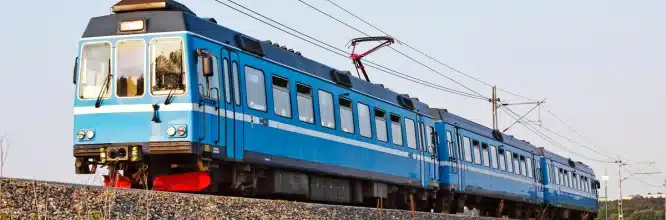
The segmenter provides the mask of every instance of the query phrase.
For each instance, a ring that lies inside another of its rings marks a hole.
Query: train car
[[[575,219],[584,217],[595,218],[598,210],[598,190],[600,187],[599,181],[597,180],[593,171],[590,167],[580,162],[575,162],[572,160],[561,156],[542,148],[540,149],[542,157],[540,163],[544,168],[543,172],[545,188],[544,198],[546,207],[550,207],[548,214],[551,218],[564,219],[572,218]]]
[[[261,41],[220,25],[213,19],[201,18],[185,6],[170,0],[151,1],[123,0],[112,7],[112,14],[91,19],[79,43],[79,53],[72,78],[76,88],[74,106],[74,145],[75,169],[78,174],[96,174],[98,166],[108,167],[109,175],[104,177],[106,186],[188,192],[227,193],[256,196],[279,195],[333,203],[350,203],[389,207],[406,208],[412,201],[420,207],[428,207],[439,186],[439,161],[435,155],[434,120],[429,114],[428,106],[418,100],[352,76],[349,72],[338,70],[306,58],[300,53],[268,41]]]
[[[439,154],[442,161],[440,165],[440,185],[442,189],[441,198],[438,202],[444,205],[443,209],[452,212],[461,212],[464,207],[479,210],[483,215],[494,216],[506,215],[517,218],[528,217],[535,217],[540,210],[540,206],[543,202],[544,188],[540,162],[541,156],[537,148],[529,143],[504,134],[451,113],[444,109],[430,109],[436,121],[436,131],[441,143]]]

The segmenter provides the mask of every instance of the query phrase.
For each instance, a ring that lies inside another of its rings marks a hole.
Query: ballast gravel
[[[298,220],[313,219],[331,219],[335,220],[354,219],[432,219],[453,220],[492,219],[469,216],[445,215],[436,213],[416,212],[412,217],[412,212],[386,209],[363,208],[357,207],[318,204],[277,200],[252,199],[248,198],[189,194],[136,190],[113,189],[96,186],[75,185],[16,179],[0,179],[0,220],[11,219],[207,219],[231,219],[235,220],[246,219],[294,219]]]

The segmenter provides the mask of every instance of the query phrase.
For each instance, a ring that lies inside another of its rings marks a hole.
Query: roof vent
[[[237,38],[237,43],[239,47],[245,51],[249,52],[262,57],[265,55],[262,47],[259,41],[248,37],[238,33]]]
[[[348,72],[342,72],[334,70],[332,70],[331,73],[332,80],[338,84],[346,87],[351,88],[352,87],[352,83],[350,77],[351,74]]]
[[[216,20],[217,19],[211,18],[205,18],[203,19],[213,23],[218,24]]]
[[[409,97],[408,95],[399,95],[397,96],[398,102],[399,104],[404,107],[408,109],[413,110],[415,109],[413,102]]]
[[[122,0],[116,4],[112,8],[112,13],[125,13],[139,11],[152,11],[150,10],[159,11],[180,11],[188,13],[193,15],[197,15],[186,6],[173,0]]]
[[[503,140],[503,136],[502,134],[499,130],[495,129],[492,132],[493,138],[494,138],[499,141],[503,142],[504,138]]]

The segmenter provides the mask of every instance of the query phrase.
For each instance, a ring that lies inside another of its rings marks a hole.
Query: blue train
[[[75,87],[73,145],[76,174],[95,174],[98,167],[106,167],[105,185],[115,187],[266,197],[285,197],[329,203],[406,209],[412,207],[420,210],[455,213],[474,208],[484,215],[523,218],[548,215],[551,219],[582,219],[596,215],[598,182],[589,167],[450,113],[443,109],[432,108],[407,94],[400,94],[307,58],[300,53],[269,41],[261,41],[217,24],[216,19],[199,17],[184,5],[170,0],[123,0],[112,7],[113,14],[91,19],[80,41],[73,76]]]

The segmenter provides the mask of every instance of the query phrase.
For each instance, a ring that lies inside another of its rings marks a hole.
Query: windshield
[[[83,46],[82,53],[81,68],[79,84],[79,97],[82,99],[96,99],[102,90],[104,82],[108,76],[110,68],[109,67],[111,56],[111,44],[107,42],[86,44]],[[103,98],[109,98],[109,93],[105,93]]]
[[[121,41],[116,44],[116,63],[117,67],[116,72],[116,93],[118,97],[136,97],[144,95],[145,53],[145,44],[143,40],[130,40],[128,41]]]
[[[177,38],[168,38],[166,39],[156,39],[151,42],[151,90],[154,95],[168,95],[173,90],[173,94],[185,94],[185,79],[183,69],[183,43],[181,39]]]

